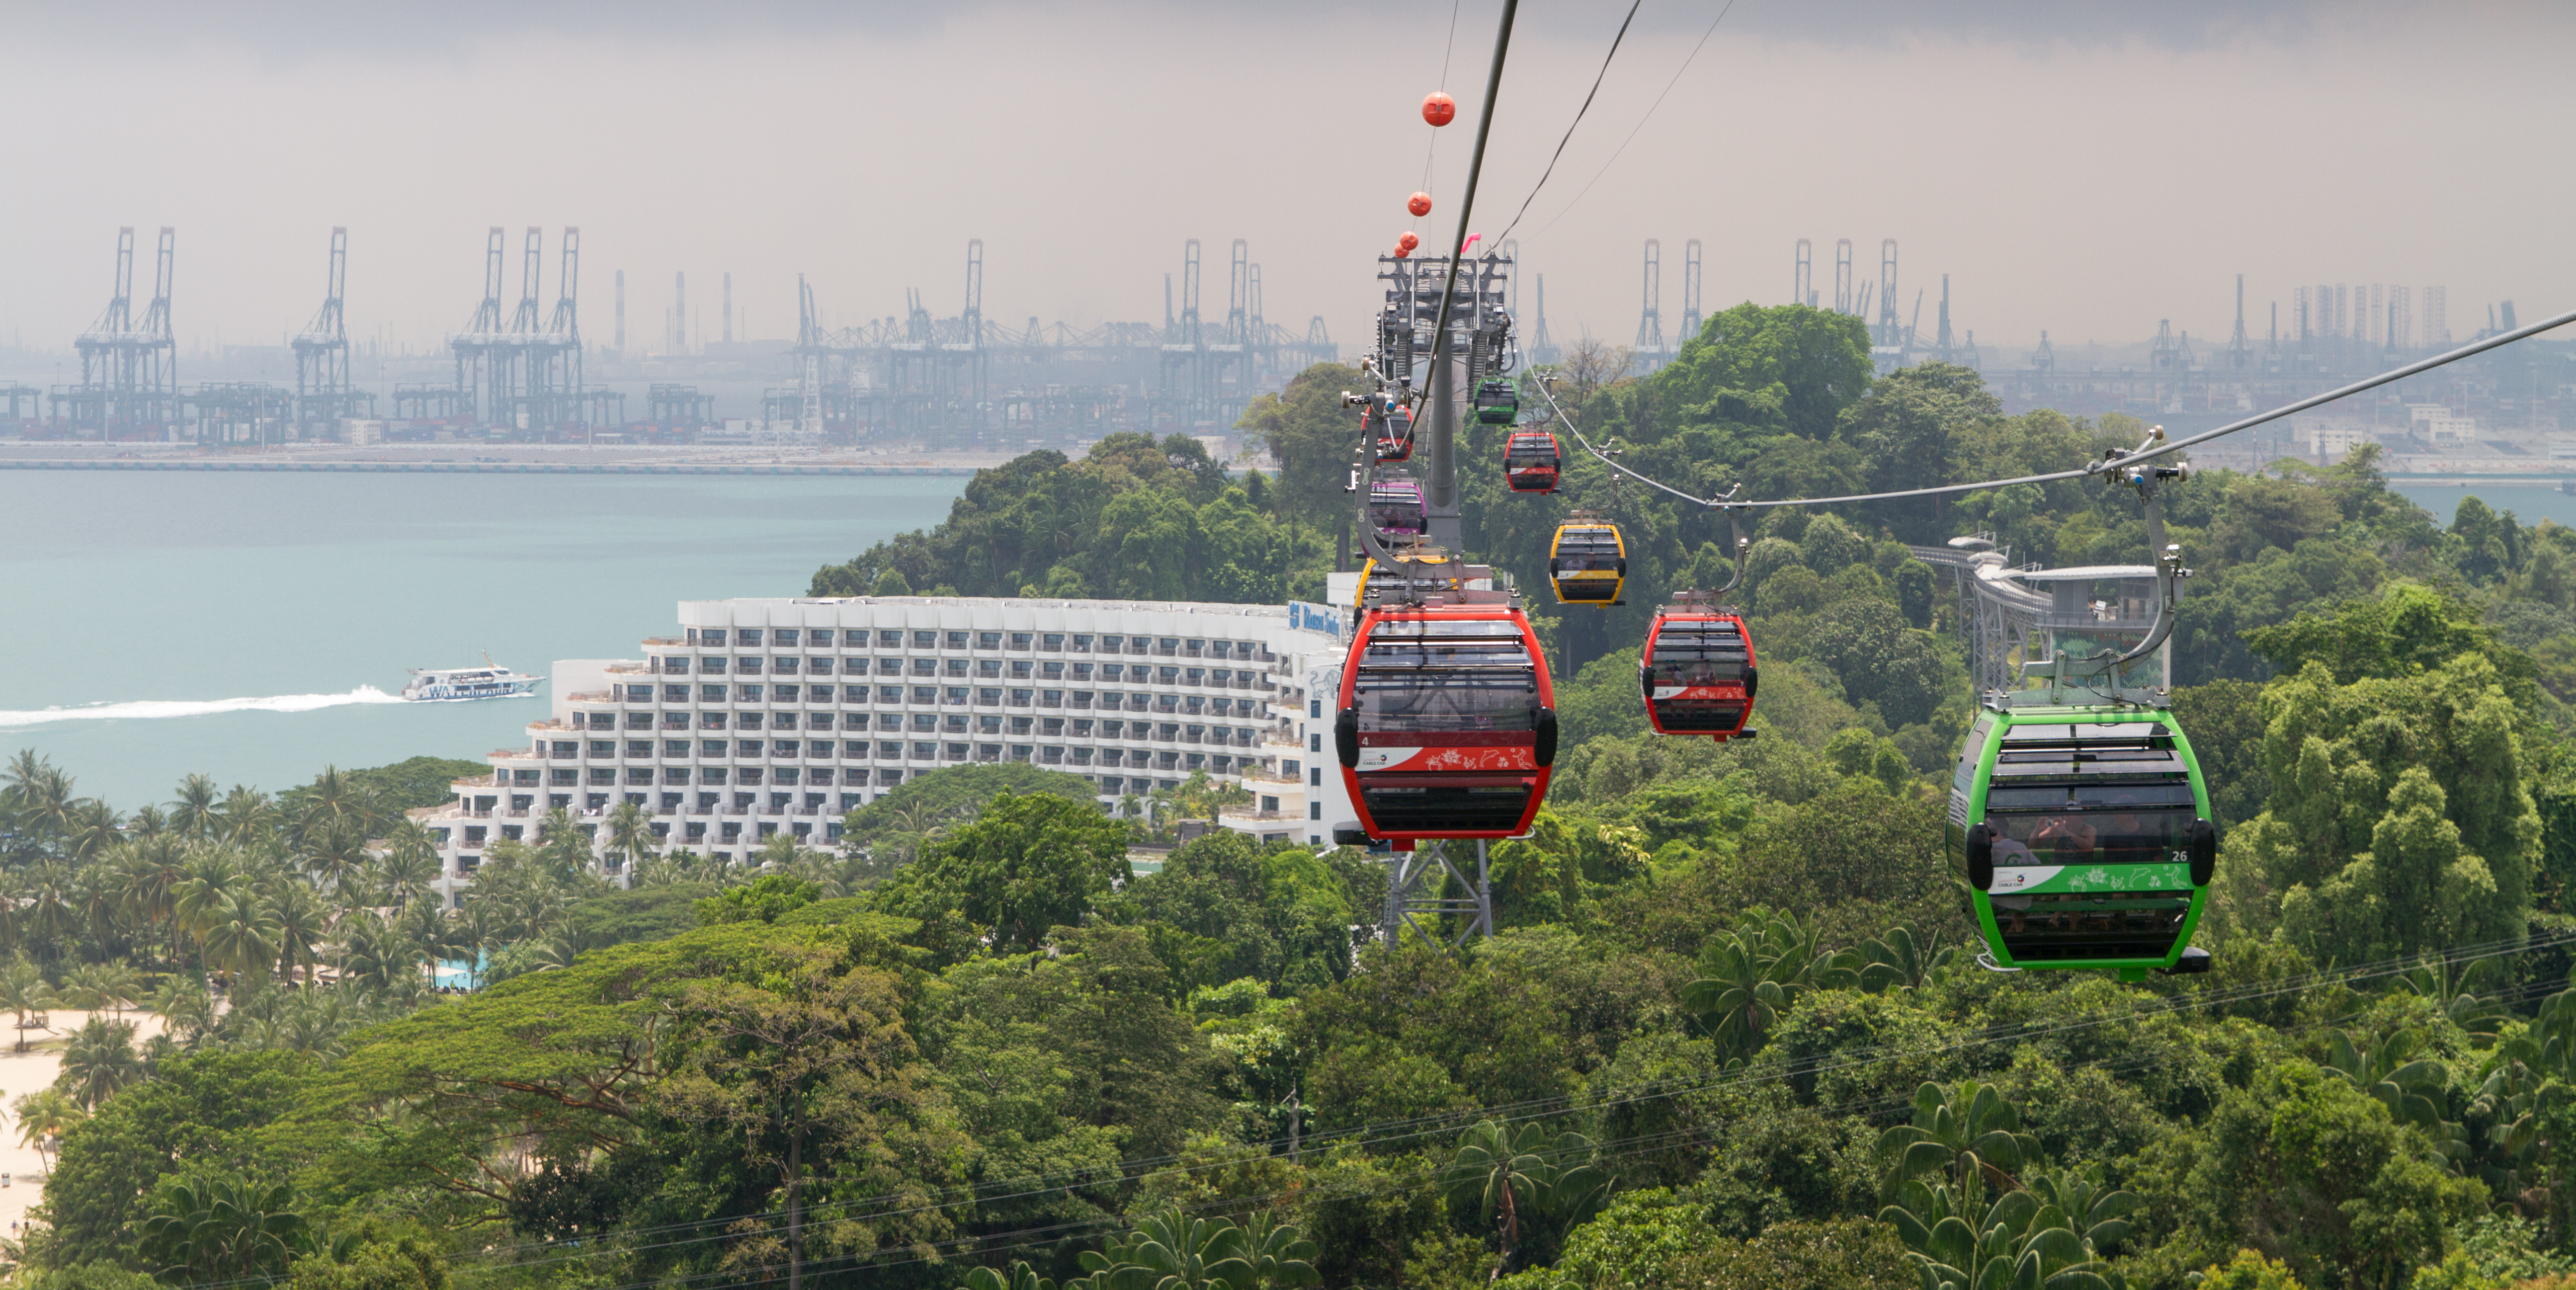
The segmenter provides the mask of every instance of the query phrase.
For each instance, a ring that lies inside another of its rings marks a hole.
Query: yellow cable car
[[[1605,607],[1621,604],[1626,564],[1624,540],[1615,523],[1579,514],[1558,526],[1551,544],[1549,572],[1559,603]]]
[[[1416,554],[1398,554],[1398,564],[1417,566],[1411,575],[1415,581],[1428,578],[1444,580],[1448,588],[1454,590],[1469,585],[1461,575],[1464,570],[1450,568],[1451,556],[1435,550]],[[1368,608],[1368,595],[1371,576],[1378,567],[1378,562],[1372,557],[1364,563],[1352,608],[1364,611]]]

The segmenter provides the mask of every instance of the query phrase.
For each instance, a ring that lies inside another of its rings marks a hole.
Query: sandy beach
[[[51,1085],[60,1072],[62,1048],[91,1015],[77,1010],[57,1010],[48,1014],[49,1028],[27,1030],[28,1051],[16,1051],[14,1043],[0,1044],[0,1110],[6,1110],[20,1097]],[[0,1118],[0,1220],[14,1240],[27,1210],[42,1200],[45,1160],[33,1146],[20,1144],[20,1126],[13,1115]],[[120,1018],[136,1025],[135,1043],[138,1048],[161,1031],[161,1018],[147,1012],[128,1010]],[[0,1025],[0,1038],[14,1033]]]

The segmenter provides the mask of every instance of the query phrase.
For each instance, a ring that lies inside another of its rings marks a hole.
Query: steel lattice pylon
[[[1475,874],[1472,879],[1447,858],[1445,840],[1427,840],[1412,852],[1395,852],[1389,864],[1389,884],[1379,930],[1380,944],[1391,951],[1409,926],[1426,943],[1454,950],[1476,934],[1491,940],[1493,925],[1486,841],[1476,840]],[[1443,942],[1436,919],[1454,913],[1465,918],[1456,935]],[[1445,879],[1453,879],[1472,895],[1464,899],[1444,896]]]

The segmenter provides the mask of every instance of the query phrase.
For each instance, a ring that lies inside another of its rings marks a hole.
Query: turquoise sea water
[[[2440,524],[2448,527],[2462,498],[2475,495],[2496,511],[2513,511],[2521,524],[2528,526],[2547,518],[2561,526],[2576,527],[2576,496],[2558,492],[2554,481],[2547,486],[2495,485],[2476,483],[2467,486],[2394,483],[2391,488],[2429,510]]]
[[[406,668],[476,664],[483,653],[520,671],[549,672],[556,658],[637,657],[640,638],[671,633],[680,599],[800,595],[818,564],[846,559],[888,535],[937,523],[966,482],[964,477],[882,479],[216,475],[0,472],[0,755],[32,747],[76,777],[76,791],[126,809],[164,800],[188,772],[275,790],[308,780],[326,764],[367,767],[421,754],[470,757],[525,742],[524,723],[547,715],[551,682],[533,699],[428,704],[382,701],[402,687]],[[118,704],[99,716],[66,716],[66,710]]]

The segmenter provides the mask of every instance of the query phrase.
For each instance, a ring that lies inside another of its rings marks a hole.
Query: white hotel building
[[[528,744],[491,753],[492,775],[457,781],[455,803],[414,812],[440,844],[443,892],[453,905],[494,840],[524,838],[558,807],[595,833],[605,812],[627,801],[650,810],[658,845],[740,860],[781,830],[821,847],[840,837],[842,816],[917,775],[959,764],[1021,762],[1079,775],[1093,783],[1105,808],[1204,771],[1255,794],[1219,822],[1262,839],[1324,844],[1357,821],[1326,742],[1328,708],[1339,685],[1346,615],[1316,606],[903,597],[683,601],[678,635],[643,640],[644,659],[556,661],[551,718],[528,725]]]

